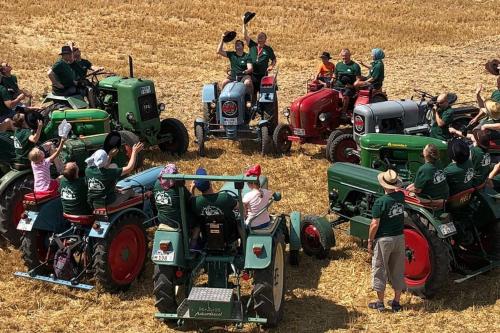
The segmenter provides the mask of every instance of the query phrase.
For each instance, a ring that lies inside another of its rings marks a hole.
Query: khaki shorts
[[[390,282],[394,290],[401,291],[406,289],[406,285],[404,280],[405,260],[405,244],[404,235],[398,235],[400,236],[381,237],[376,239],[374,245],[372,261],[372,281],[373,289],[378,292],[384,292],[386,287],[387,279]]]

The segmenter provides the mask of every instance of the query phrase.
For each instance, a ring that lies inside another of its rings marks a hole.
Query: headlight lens
[[[159,103],[158,106],[159,111],[162,112],[166,109],[166,107],[164,103]]]
[[[327,115],[325,113],[321,113],[319,116],[319,120],[322,122],[325,122],[327,118]]]
[[[286,117],[289,117],[290,115],[290,110],[291,109],[287,108],[283,111],[283,115]]]

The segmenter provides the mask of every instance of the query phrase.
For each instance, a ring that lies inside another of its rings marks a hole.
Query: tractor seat
[[[25,194],[23,199],[23,203],[25,206],[28,205],[35,205],[44,203],[52,199],[59,197],[59,192],[57,191],[42,191],[40,192],[33,192]]]
[[[93,215],[74,215],[63,213],[63,217],[70,222],[76,224],[85,225],[83,226],[88,226],[92,225],[95,221],[96,217]]]
[[[123,202],[118,205],[114,206],[109,206],[102,208],[98,208],[94,210],[94,214],[97,215],[109,215],[128,208],[136,206],[139,204],[143,203],[143,197],[144,197],[141,193],[140,195],[136,195]]]
[[[446,203],[446,209],[451,210],[463,207],[469,204],[472,194],[476,189],[475,188],[471,188],[471,189],[466,190],[453,195],[449,198],[448,199]]]
[[[360,89],[357,94],[359,95],[357,96],[370,96],[370,89]]]
[[[411,204],[424,207],[425,208],[433,210],[439,209],[443,209],[445,204],[446,200],[442,199],[437,199],[435,200],[420,198],[414,193],[406,190],[404,189],[400,189],[399,191],[403,192],[405,198],[405,202]]]

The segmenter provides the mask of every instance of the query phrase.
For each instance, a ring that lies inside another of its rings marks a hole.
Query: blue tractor
[[[216,138],[242,141],[249,140],[259,142],[262,155],[273,153],[272,135],[278,123],[277,73],[276,75],[263,77],[256,93],[253,98],[247,94],[245,85],[238,80],[241,77],[237,75],[237,80],[227,84],[219,94],[217,83],[205,84],[202,91],[202,100],[203,118],[196,118],[194,126],[196,139],[198,146],[198,152],[200,156],[205,156],[205,142],[212,138]]]

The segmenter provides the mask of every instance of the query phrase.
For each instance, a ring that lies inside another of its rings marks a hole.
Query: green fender
[[[257,235],[249,235],[246,242],[246,251],[245,262],[244,269],[263,269],[269,266],[272,258],[273,248],[273,237],[270,235]],[[253,251],[254,246],[263,248],[261,253],[258,257]]]
[[[485,188],[474,193],[478,197],[482,204],[484,204],[489,209],[491,213],[497,220],[500,219],[500,193],[498,193],[494,190],[489,188]],[[481,215],[481,212],[478,212],[479,215]]]
[[[151,259],[154,264],[160,265],[164,265],[182,267],[186,266],[184,255],[184,250],[183,246],[182,233],[180,229],[178,230],[172,228],[168,229],[157,229],[155,233],[153,242]],[[165,252],[160,249],[160,243],[167,243],[168,248]]]
[[[1,181],[0,188],[0,195],[15,181],[21,177],[25,175],[29,174],[32,172],[31,168],[28,169],[20,171],[16,170],[12,170],[7,173],[1,178],[0,183]]]
[[[455,234],[457,232],[451,233],[445,236],[442,232],[440,226],[443,224],[441,220],[435,216],[427,209],[426,208],[410,204],[405,204],[406,208],[414,211],[417,212],[426,218],[433,226],[439,238],[447,238]]]
[[[290,229],[289,233],[290,237],[289,238],[290,242],[289,243],[289,250],[300,250],[301,246],[300,233],[301,217],[301,213],[296,211],[292,211],[290,215]]]

